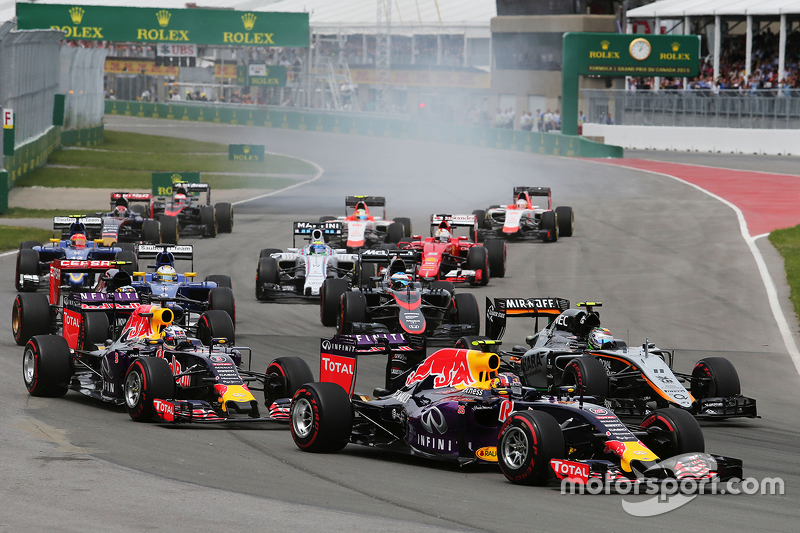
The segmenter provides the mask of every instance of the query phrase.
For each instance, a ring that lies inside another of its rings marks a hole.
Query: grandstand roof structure
[[[796,0],[661,0],[627,11],[628,18],[659,18],[663,19],[708,16],[774,16],[800,14],[800,2]]]

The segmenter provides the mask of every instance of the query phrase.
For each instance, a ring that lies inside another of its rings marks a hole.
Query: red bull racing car
[[[342,236],[332,238],[327,241],[331,246],[339,248],[346,248],[350,250],[380,247],[386,244],[395,244],[405,237],[411,237],[411,223],[409,218],[401,217],[390,220],[386,220],[385,198],[380,196],[347,196],[345,200],[345,217],[324,216],[320,218],[320,222],[326,222],[332,220],[342,221],[344,231]],[[374,214],[370,208],[382,208],[382,216]]]
[[[508,239],[541,239],[547,242],[556,242],[559,237],[568,237],[573,235],[574,227],[574,215],[571,207],[565,206],[556,207],[553,211],[552,204],[551,191],[549,187],[514,187],[513,192],[514,203],[507,205],[492,205],[488,209],[472,211],[481,222],[480,237],[485,238],[493,237]],[[542,206],[538,199],[546,199],[547,206]]]
[[[522,385],[516,375],[504,372],[499,355],[480,349],[444,348],[425,357],[424,348],[408,343],[404,335],[390,335],[341,335],[321,340],[320,382],[304,384],[296,391],[291,404],[291,433],[296,446],[306,452],[337,452],[352,443],[433,459],[461,463],[496,463],[510,482],[520,484],[545,484],[556,478],[568,478],[572,483],[585,484],[592,478],[611,481],[626,480],[634,483],[687,478],[712,480],[742,477],[742,461],[706,452],[702,431],[692,416],[678,409],[659,409],[635,424],[624,424],[609,410],[566,388],[551,396]],[[387,357],[386,383],[370,395],[354,391],[359,359],[376,356]],[[475,348],[492,347],[485,342],[471,346]]]

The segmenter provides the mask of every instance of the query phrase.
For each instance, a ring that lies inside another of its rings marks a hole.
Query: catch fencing
[[[104,93],[103,80],[105,59],[109,51],[103,48],[84,48],[71,46],[64,42],[60,51],[60,93],[65,95],[64,130],[85,129],[101,124],[104,113]]]

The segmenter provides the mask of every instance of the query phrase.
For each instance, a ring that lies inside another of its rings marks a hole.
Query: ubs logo
[[[434,428],[439,434],[444,434],[447,430],[447,425],[443,413],[436,407],[432,407],[424,412],[420,415],[420,421],[424,429],[429,433],[433,433]]]

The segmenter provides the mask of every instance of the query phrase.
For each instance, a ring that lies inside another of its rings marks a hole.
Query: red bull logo
[[[624,471],[631,472],[630,462],[634,460],[645,461],[656,461],[660,458],[648,448],[640,441],[628,441],[624,442],[615,440],[606,441],[604,453],[614,454],[621,459],[620,465]]]
[[[449,387],[462,388],[468,386],[481,386],[486,389],[491,381],[496,375],[500,363],[498,355],[469,350],[446,348],[432,354],[407,378],[406,386],[423,380],[432,375],[434,376],[434,388]]]

